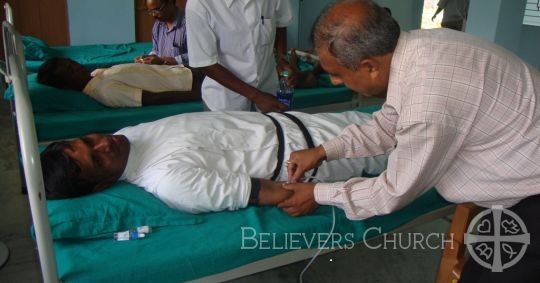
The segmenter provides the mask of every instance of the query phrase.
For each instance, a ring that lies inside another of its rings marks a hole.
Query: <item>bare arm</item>
[[[203,77],[198,70],[193,70],[192,68],[193,79],[191,91],[177,91],[159,92],[157,93],[144,90],[142,92],[142,106],[153,105],[168,104],[200,100],[201,96],[201,86]]]
[[[286,28],[284,27],[282,28],[277,28],[276,31],[276,35],[274,44],[274,48],[275,48],[278,55],[281,56],[285,56],[287,51],[287,37]]]
[[[200,94],[200,90],[188,91],[178,91],[156,92],[151,92],[144,90],[142,92],[142,106],[155,105],[170,104],[184,102],[199,100],[201,96]]]
[[[294,194],[293,192],[283,188],[283,182],[279,182],[263,179],[259,179],[260,183],[259,202],[256,204],[261,205],[276,205],[284,201]]]
[[[226,68],[219,64],[216,64],[199,68],[204,74],[231,90],[247,98],[257,105],[258,108],[263,112],[281,111],[287,109],[286,105],[279,102],[273,95],[263,92],[252,86],[242,81]]]

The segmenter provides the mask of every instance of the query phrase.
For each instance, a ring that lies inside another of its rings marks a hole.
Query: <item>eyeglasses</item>
[[[166,1],[162,3],[158,8],[150,10],[148,10],[148,14],[152,16],[154,16],[156,14],[161,14],[162,10],[164,9],[168,2],[169,1]]]

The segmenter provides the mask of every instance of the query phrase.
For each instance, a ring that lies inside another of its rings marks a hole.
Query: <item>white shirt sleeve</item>
[[[193,213],[228,210],[235,210],[246,207],[248,203],[251,186],[251,178],[246,174],[236,174],[232,172],[221,172],[192,167],[177,166],[174,168],[156,169],[151,173],[156,180],[155,191],[157,197],[173,208]]]
[[[289,25],[292,22],[293,18],[292,10],[290,2],[290,0],[279,0],[277,1],[276,12],[277,17],[276,26],[279,27],[285,27]]]
[[[349,219],[364,219],[376,215],[382,215],[390,213],[409,203],[428,189],[434,186],[447,171],[457,154],[464,140],[464,135],[454,128],[433,123],[414,123],[396,131],[397,148],[389,155],[388,168],[381,175],[375,178],[353,178],[345,182],[317,184],[315,188],[315,199],[319,204],[335,205],[343,209]]]
[[[210,24],[210,16],[207,10],[197,1],[188,1],[186,8],[186,24],[189,62],[191,67],[204,67],[216,64],[218,61],[218,55],[217,38]]]

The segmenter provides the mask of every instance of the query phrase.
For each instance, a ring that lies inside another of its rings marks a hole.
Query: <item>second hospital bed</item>
[[[331,229],[334,217],[332,207],[321,207],[312,215],[294,218],[274,207],[251,207],[242,210],[193,215],[171,209],[145,191],[131,184],[120,183],[100,193],[75,199],[47,201],[43,198],[44,193],[37,147],[37,136],[34,127],[32,105],[29,98],[21,56],[22,50],[16,48],[17,37],[11,26],[4,23],[4,32],[9,34],[7,46],[9,68],[9,75],[13,82],[19,135],[35,234],[45,282],[178,282],[197,279],[201,282],[218,282],[246,275],[311,257],[315,251],[309,248],[321,247],[320,235],[326,238]],[[331,243],[325,248],[342,248],[395,229],[411,221],[448,214],[452,206],[444,200],[432,189],[422,195],[410,205],[390,215],[375,217],[362,221],[348,221],[341,210],[335,209],[335,227]],[[112,233],[143,225],[152,226],[155,230],[142,240],[120,242],[112,240]],[[289,246],[291,237],[299,234],[304,235],[305,242],[297,238],[293,249],[278,248]],[[259,247],[263,241],[272,243],[272,248]],[[258,248],[254,248],[254,239],[258,239]],[[359,109],[371,112],[376,109]]]
[[[148,106],[133,108],[112,108],[104,106],[80,91],[58,89],[37,83],[37,73],[27,75],[27,83],[35,118],[38,140],[43,141],[75,137],[95,132],[106,133],[113,132],[121,128],[138,124],[177,114],[190,112],[203,111],[202,101],[178,103],[166,105]],[[308,112],[317,112],[323,110],[330,111],[338,109],[350,109],[356,107],[359,102],[358,96],[344,86],[338,87],[321,87],[305,89],[296,89],[294,96],[293,109]],[[14,97],[11,85],[4,94],[4,99],[12,101]]]

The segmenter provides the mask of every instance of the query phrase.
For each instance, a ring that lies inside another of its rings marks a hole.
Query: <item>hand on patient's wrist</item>
[[[320,145],[314,149],[318,150],[317,151],[317,155],[319,159],[320,162],[322,162],[326,160],[327,158],[326,152],[323,146],[321,145]]]

